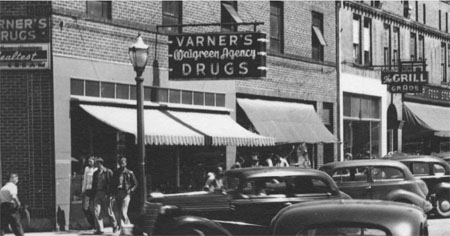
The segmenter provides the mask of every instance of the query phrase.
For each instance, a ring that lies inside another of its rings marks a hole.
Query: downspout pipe
[[[336,30],[336,85],[336,89],[337,93],[336,98],[336,103],[337,125],[337,135],[339,142],[337,145],[337,161],[342,161],[342,148],[343,142],[340,140],[341,136],[341,102],[340,104],[341,96],[340,80],[341,74],[341,55],[340,36],[340,10],[342,6],[343,8],[343,2],[342,0],[340,1],[336,1],[335,15],[336,27],[335,32]]]

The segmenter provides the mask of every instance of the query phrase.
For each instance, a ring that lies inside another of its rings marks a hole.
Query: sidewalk
[[[70,236],[89,235],[93,235],[94,230],[68,230],[70,231],[46,232],[25,232],[25,236]],[[112,228],[106,228],[105,227],[103,236],[119,236],[121,232],[112,233]],[[8,233],[3,236],[14,236],[14,234],[10,233]]]

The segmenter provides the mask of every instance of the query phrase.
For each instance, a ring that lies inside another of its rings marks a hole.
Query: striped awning
[[[189,112],[169,111],[168,113],[172,115],[175,119],[187,125],[194,130],[203,134],[209,139],[211,139],[211,145],[216,146],[274,146],[274,138],[262,136],[251,132],[245,129],[234,121],[228,114],[201,113],[197,112]]]
[[[221,114],[202,112],[174,111],[165,111],[154,109],[145,109],[144,113],[145,143],[148,145],[167,145],[202,146],[206,145],[223,146],[274,146],[274,139],[256,134],[246,130],[240,126],[227,114]],[[136,109],[132,108],[81,104],[80,107],[88,113],[97,119],[120,131],[132,134],[136,136],[137,124]]]
[[[417,132],[422,129],[423,130],[434,132],[434,136],[446,137],[450,137],[450,107],[443,106],[439,106],[409,102],[404,102],[403,105],[404,118],[406,121],[406,127]]]

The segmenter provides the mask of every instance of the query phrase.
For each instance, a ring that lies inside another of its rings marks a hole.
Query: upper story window
[[[426,24],[426,6],[427,5],[423,4],[423,24]]]
[[[239,15],[237,11],[238,10],[237,5],[237,1],[221,1],[221,23],[226,23],[224,24],[231,23],[243,23],[243,22]],[[221,30],[227,32],[236,32],[238,29],[237,25],[222,25]]]
[[[424,37],[423,35],[419,35],[418,42],[418,60],[421,61],[425,59],[424,54],[425,54],[424,49],[425,51],[424,46],[425,46],[424,41]]]
[[[448,34],[448,12],[446,12],[445,15],[445,30]]]
[[[417,60],[416,54],[417,46],[416,35],[415,33],[411,33],[410,36],[410,60],[413,61]]]
[[[270,50],[274,52],[276,52],[283,53],[284,51],[284,24],[283,20],[284,16],[283,6],[283,2],[279,1],[271,1],[270,4]]]
[[[393,58],[392,58],[394,66],[395,65],[399,65],[400,55],[400,48],[399,44],[400,40],[399,28],[398,27],[394,27],[393,30],[393,41],[392,45],[393,53],[392,52]]]
[[[372,55],[371,38],[372,40],[371,33],[371,27],[372,23],[370,18],[364,18],[363,38],[363,42],[364,62],[363,60],[364,65],[371,65],[372,61]]]
[[[441,77],[443,82],[447,82],[447,57],[446,53],[447,53],[446,45],[443,41],[443,43],[441,43]]]
[[[438,15],[438,19],[439,21],[438,26],[439,30],[442,30],[442,25],[441,21],[442,23],[441,10],[439,10]]]
[[[312,59],[320,61],[324,61],[324,48],[326,44],[326,42],[323,35],[323,14],[316,12],[312,12]]]
[[[162,24],[165,25],[181,25],[182,23],[182,1],[162,1]],[[183,28],[179,27],[164,27],[163,26],[162,31],[166,33],[181,33]]]
[[[416,0],[415,3],[415,20],[418,21],[419,21],[419,5],[418,0]]]
[[[391,61],[390,52],[391,51],[390,46],[391,37],[390,32],[390,25],[385,24],[384,26],[383,39],[383,48],[384,60],[384,64],[385,66],[389,66],[391,65]]]
[[[447,79],[443,81],[446,82],[450,81],[450,45],[448,45],[447,50]]]
[[[111,1],[86,1],[86,9],[87,15],[92,17],[99,18],[108,19],[110,20],[112,18],[111,15],[112,10],[111,5]]]
[[[381,1],[377,0],[372,0],[371,2],[371,6],[378,8],[381,8]]]
[[[410,16],[410,11],[411,9],[409,5],[409,1],[408,0],[404,0],[403,3],[403,14],[405,18],[409,18]]]
[[[354,62],[360,64],[362,63],[361,54],[361,16],[359,15],[354,14],[353,19],[353,56]]]

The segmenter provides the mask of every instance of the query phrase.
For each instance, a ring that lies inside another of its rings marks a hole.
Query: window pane
[[[182,104],[193,104],[193,92],[189,91],[182,91]]]
[[[144,87],[144,94],[143,98],[144,96],[144,101],[151,101],[151,92],[152,88],[150,87]]]
[[[71,79],[71,95],[79,95],[83,96],[84,94],[84,82],[83,80],[75,79]]]
[[[225,107],[225,94],[216,94],[216,106],[223,107]]]
[[[210,106],[215,106],[215,97],[213,93],[205,93],[205,105]]]
[[[271,1],[270,4],[270,50],[282,53],[283,49],[283,9],[282,11],[283,6],[282,2],[275,2]]]
[[[194,92],[194,104],[197,105],[204,105],[204,93],[200,92]]]
[[[129,86],[127,85],[120,84],[116,84],[116,97],[120,99],[129,99]]]
[[[371,170],[371,174],[373,182],[374,181],[393,180],[399,180],[404,179],[404,175],[402,171],[399,169],[391,167],[373,167]]]
[[[158,101],[161,102],[169,102],[169,93],[168,89],[158,89]]]
[[[368,178],[367,174],[368,172],[366,168],[359,167],[351,167],[353,168],[349,168],[339,169],[337,170],[333,173],[332,177],[335,181],[339,183],[348,182],[368,182]]]
[[[412,163],[412,173],[415,175],[428,175],[430,174],[430,170],[429,165],[428,163],[424,163],[416,162],[417,163]]]
[[[108,83],[102,82],[101,85],[101,97],[108,98],[114,98],[115,96],[115,84],[113,83]]]
[[[130,99],[132,100],[136,100],[136,86],[134,85],[130,85]]]
[[[444,175],[445,175],[445,169],[442,165],[438,164],[433,164],[433,169],[434,175],[439,175],[437,176]]]
[[[169,102],[172,103],[181,103],[181,91],[179,90],[169,90]]]
[[[99,97],[100,93],[99,91],[100,85],[100,83],[95,81],[85,81],[86,91],[86,96],[90,96]]]

